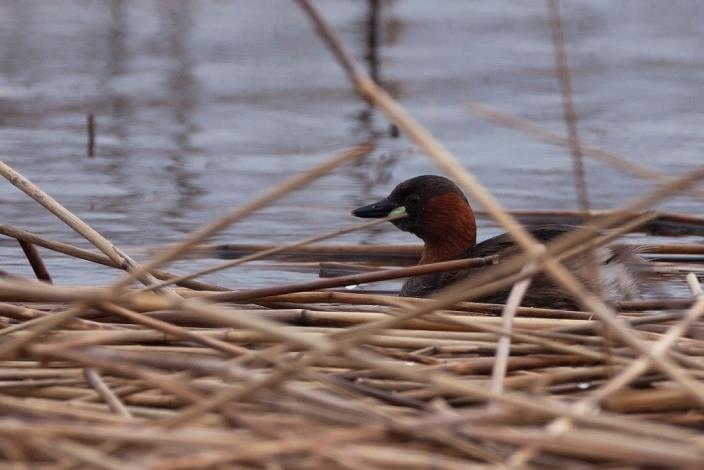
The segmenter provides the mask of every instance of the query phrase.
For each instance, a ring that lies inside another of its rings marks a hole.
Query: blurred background
[[[377,149],[364,161],[343,168],[223,232],[213,243],[283,243],[357,222],[348,211],[384,195],[403,178],[440,171],[404,137],[395,135],[384,116],[360,99],[295,2],[287,0],[138,1],[134,0],[1,0],[0,5],[0,157],[129,253],[142,260],[150,247],[174,241],[267,188],[353,144],[373,139]],[[366,70],[440,140],[510,209],[577,209],[569,151],[475,117],[464,104],[473,100],[566,134],[545,2],[516,1],[320,0],[315,3]],[[561,10],[582,140],[671,175],[703,163],[704,143],[704,3],[699,0],[563,0]],[[6,183],[0,185],[3,221],[47,237],[88,247],[87,243],[14,187]],[[589,195],[593,209],[613,208],[645,192],[652,184],[587,159]],[[311,279],[311,272],[269,270],[254,264],[206,278],[236,289]],[[61,284],[97,284],[112,280],[117,273],[87,263],[78,272],[75,260],[43,251],[51,275]],[[413,243],[418,240],[389,226],[334,239],[345,243]],[[0,268],[31,276],[31,271],[15,240],[0,239]],[[96,156],[86,157],[86,114],[94,113],[97,129]],[[702,215],[701,202],[683,197],[662,206],[670,210]],[[500,231],[487,220],[480,221],[480,240]],[[197,260],[180,266],[194,269],[213,260]]]

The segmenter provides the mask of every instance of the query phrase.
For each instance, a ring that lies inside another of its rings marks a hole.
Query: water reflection
[[[394,168],[407,151],[401,150],[382,142],[397,138],[396,129],[390,127],[387,119],[369,102],[361,100],[362,108],[356,116],[358,124],[355,128],[355,134],[378,144],[381,149],[358,163],[352,173],[359,183],[360,191],[355,202],[361,205],[374,198],[379,186],[386,186],[391,181]],[[370,77],[396,99],[400,99],[400,84],[383,78],[381,46],[388,43],[386,31],[389,20],[391,2],[385,2],[381,0],[367,0],[364,20],[359,22],[365,46],[363,57],[366,70]],[[384,226],[371,227],[366,233],[362,243],[378,243],[382,234],[387,230]]]
[[[102,82],[105,86],[102,92],[108,101],[107,106],[110,119],[104,120],[104,130],[110,135],[115,137],[117,144],[109,147],[109,155],[120,157],[126,155],[129,145],[129,127],[132,120],[134,108],[128,96],[115,89],[113,84],[116,79],[127,73],[129,65],[129,53],[126,42],[129,27],[126,16],[127,0],[110,0],[109,4],[110,18],[107,37],[107,52],[104,67],[104,78]],[[111,170],[113,174],[122,167],[122,162],[112,159]]]
[[[119,82],[129,76],[132,58],[128,45],[130,30],[128,19],[128,2],[124,0],[109,0],[107,4],[108,10],[104,47],[100,48],[104,60],[98,73],[95,99],[87,101],[85,111],[95,113],[97,144],[96,151],[97,157],[96,161],[82,160],[87,173],[99,172],[109,180],[109,187],[125,189],[125,193],[116,198],[104,197],[100,194],[90,194],[90,209],[91,214],[109,213],[118,214],[137,202],[140,196],[130,189],[135,179],[135,169],[130,163],[131,154],[130,150],[133,124],[137,118],[138,110],[129,93],[121,89]]]
[[[177,195],[170,206],[164,210],[165,220],[182,218],[186,210],[193,208],[198,196],[205,194],[205,190],[197,184],[197,174],[189,169],[189,160],[195,156],[195,150],[191,141],[193,135],[198,129],[194,117],[197,107],[198,83],[193,71],[195,64],[190,44],[193,32],[193,19],[192,2],[175,2],[167,0],[159,1],[160,23],[166,43],[166,52],[169,60],[164,81],[167,101],[171,112],[171,138],[176,147],[168,151],[169,162],[165,170],[173,180]]]

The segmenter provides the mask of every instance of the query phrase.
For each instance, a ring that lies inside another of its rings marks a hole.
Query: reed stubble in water
[[[88,158],[94,158],[95,154],[96,130],[95,117],[93,113],[89,112],[86,117],[86,125],[87,139],[86,150]]]

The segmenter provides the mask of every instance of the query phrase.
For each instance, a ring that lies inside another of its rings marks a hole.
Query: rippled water
[[[345,147],[372,138],[378,148],[365,161],[341,169],[223,232],[215,242],[282,243],[354,222],[348,210],[383,195],[399,180],[438,170],[404,138],[391,137],[386,119],[359,99],[293,0],[245,1],[7,0],[0,2],[0,151],[1,157],[114,242],[142,259],[145,247],[172,242],[293,173],[309,167]],[[565,132],[544,2],[490,2],[403,0],[357,2],[330,0],[317,2],[346,45],[380,82],[474,172],[508,208],[576,208],[568,151],[473,117],[463,104],[467,99],[477,101]],[[675,174],[704,161],[704,98],[704,2],[696,0],[561,1],[582,139],[654,168]],[[85,247],[81,238],[12,186],[0,183],[3,222]],[[651,185],[596,163],[589,163],[589,193],[594,208],[614,207],[643,192]],[[107,282],[115,272],[47,253],[48,269],[59,282],[77,284]],[[248,267],[211,277],[232,287],[258,286],[311,278],[311,274]],[[390,227],[340,238],[350,243],[413,242],[411,237]],[[1,267],[20,274],[31,273],[14,240],[0,239]],[[96,158],[86,158],[85,120],[87,112],[95,113],[98,132]],[[667,204],[668,209],[701,214],[701,203],[684,197]],[[487,221],[480,228],[480,239],[498,232]]]

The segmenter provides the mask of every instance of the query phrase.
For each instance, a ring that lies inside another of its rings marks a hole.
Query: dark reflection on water
[[[194,117],[197,110],[198,83],[193,71],[194,62],[190,48],[193,22],[192,18],[191,3],[176,4],[167,0],[160,0],[159,7],[161,28],[166,44],[166,53],[171,60],[167,66],[164,83],[166,91],[166,99],[172,106],[171,124],[173,128],[171,135],[175,148],[168,152],[170,161],[165,170],[165,174],[173,176],[177,196],[170,207],[164,211],[164,218],[175,220],[187,216],[189,209],[195,206],[198,197],[206,193],[206,189],[198,184],[196,172],[187,169],[187,160],[196,151],[191,142],[193,134],[199,130]]]
[[[117,244],[144,258],[143,247],[174,241],[266,188],[351,144],[372,140],[377,149],[366,159],[337,171],[224,232],[216,241],[282,243],[353,222],[348,210],[385,194],[398,180],[438,170],[403,137],[396,137],[383,115],[357,97],[295,3],[287,0],[233,1],[24,0],[0,2],[0,152],[7,161]],[[487,2],[404,0],[368,0],[354,3],[329,0],[317,2],[350,49],[371,74],[449,148],[510,208],[576,208],[568,152],[472,117],[463,106],[463,100],[472,99],[535,121],[562,133],[564,129],[545,9],[541,2]],[[584,140],[674,175],[703,161],[704,2],[616,1],[561,1],[581,132]],[[85,242],[8,184],[1,184],[0,191],[4,222],[85,247]],[[592,206],[602,208],[617,206],[648,189],[650,184],[590,162],[587,167]],[[211,278],[233,287],[256,286],[306,279],[312,275],[254,266],[218,275]],[[55,255],[47,255],[48,266],[59,283],[106,283],[115,273]],[[351,243],[411,242],[408,235],[383,227],[339,239]],[[4,239],[0,243],[3,268],[23,274],[30,272],[15,242]],[[93,111],[98,125],[97,158],[85,159],[85,114]],[[701,214],[701,203],[682,197],[663,207]],[[480,228],[480,238],[495,234],[497,229],[486,221]],[[201,262],[178,263],[181,269],[207,263]]]
[[[126,43],[126,37],[128,33],[128,27],[125,10],[126,0],[110,0],[110,19],[107,38],[107,53],[105,58],[102,96],[106,97],[109,102],[106,106],[110,117],[104,125],[107,134],[115,136],[118,142],[125,142],[129,137],[128,125],[132,111],[129,97],[116,92],[111,86],[112,81],[128,71],[128,53]],[[124,156],[127,147],[117,144],[112,150],[112,156]],[[118,159],[114,159],[115,164],[120,161]]]

